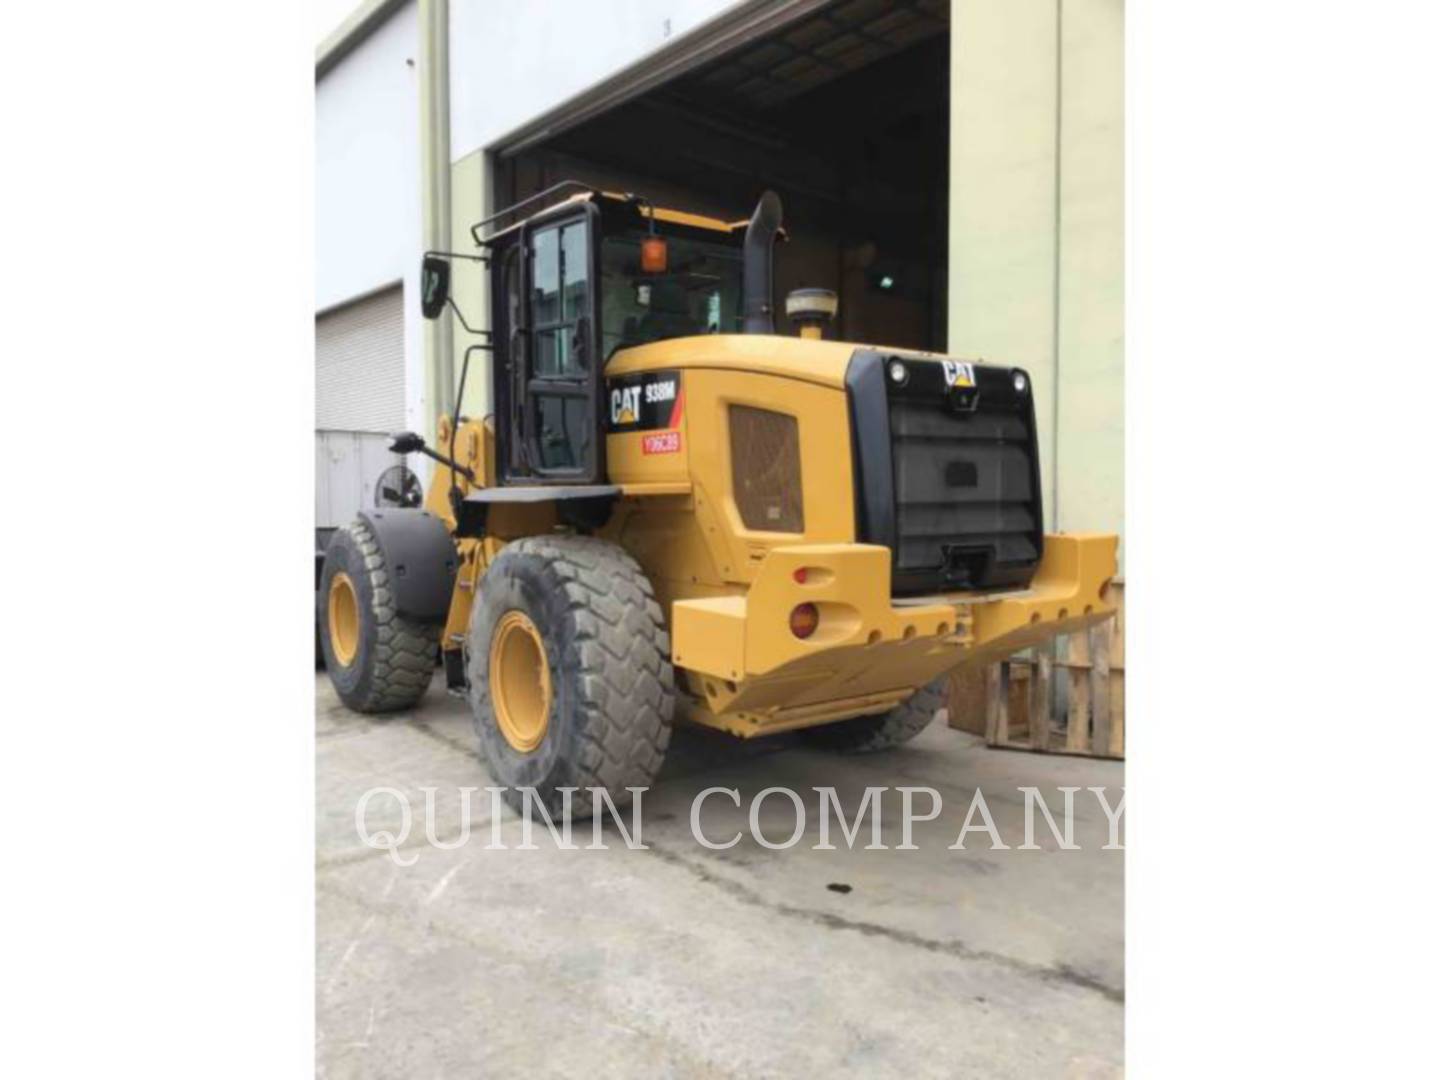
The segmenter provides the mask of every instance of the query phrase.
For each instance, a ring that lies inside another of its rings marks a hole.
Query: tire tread
[[[922,687],[909,698],[888,712],[878,716],[864,716],[805,729],[800,732],[809,742],[842,753],[868,753],[897,747],[915,737],[928,726],[945,703],[946,676]]]
[[[637,562],[618,545],[593,537],[555,534],[525,538],[507,544],[491,569],[492,573],[508,556],[534,556],[544,561],[560,581],[565,597],[565,611],[576,629],[568,662],[572,663],[580,705],[579,741],[568,782],[581,789],[604,787],[618,808],[632,798],[626,788],[648,786],[658,774],[670,740],[674,703],[674,674],[670,659],[670,638],[653,587]],[[471,687],[483,686],[489,681],[472,643]]]
[[[371,659],[372,675],[365,695],[349,706],[365,713],[393,712],[413,707],[425,693],[433,677],[440,632],[440,626],[419,623],[401,616],[396,609],[390,586],[389,572],[377,539],[364,519],[358,519],[343,528],[362,554],[372,596],[371,613],[376,623],[376,642]]]

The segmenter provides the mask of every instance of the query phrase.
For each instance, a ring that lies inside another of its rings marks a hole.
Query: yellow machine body
[[[606,437],[607,477],[623,491],[607,522],[596,533],[628,550],[650,577],[667,619],[683,717],[747,737],[887,711],[948,670],[988,661],[1100,621],[1114,612],[1105,591],[1116,570],[1116,536],[1060,534],[1046,536],[1043,558],[1027,589],[892,599],[889,549],[858,542],[845,378],[856,344],[782,336],[718,334],[667,340],[618,351],[606,366],[606,378],[656,371],[681,371],[684,407],[674,409],[673,439],[663,454],[644,452],[655,431],[611,432]],[[727,415],[737,405],[792,415],[797,423],[803,531],[780,532],[747,529],[737,502]],[[559,521],[554,503],[492,504],[483,540],[459,538],[461,561],[443,640],[446,650],[462,648],[473,601],[485,569],[506,541],[553,530]],[[455,457],[483,486],[495,484],[493,425],[465,420],[455,438]],[[437,465],[425,506],[455,528],[449,497],[451,470]],[[790,630],[790,613],[800,604],[814,604],[820,618],[814,634],[802,639]],[[438,445],[449,448],[452,433],[443,422]],[[462,494],[473,486],[461,476]]]

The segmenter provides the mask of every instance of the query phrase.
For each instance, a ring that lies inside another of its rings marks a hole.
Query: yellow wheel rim
[[[360,634],[360,621],[358,600],[351,579],[343,572],[337,572],[331,579],[328,597],[328,617],[330,641],[335,658],[342,666],[348,667],[353,662],[358,650]]]
[[[489,657],[490,692],[498,727],[508,743],[518,752],[529,753],[539,746],[546,734],[552,697],[551,681],[543,641],[534,623],[523,612],[512,610],[502,616],[492,636]]]

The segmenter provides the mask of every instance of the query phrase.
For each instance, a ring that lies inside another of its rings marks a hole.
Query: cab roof
[[[652,216],[658,222],[712,233],[727,239],[740,238],[750,223],[748,219],[730,221],[677,209],[655,206],[647,200],[631,194],[593,189],[585,189],[550,204],[492,233],[484,242],[493,243],[523,226],[543,220],[586,202],[597,203],[602,199],[613,208],[633,207],[642,221]],[[778,232],[781,239],[787,239],[783,228]],[[506,213],[503,209],[496,217]]]

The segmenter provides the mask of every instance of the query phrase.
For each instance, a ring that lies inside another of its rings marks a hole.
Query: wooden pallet
[[[1116,604],[1117,615],[1084,633],[1062,636],[1048,645],[1019,653],[982,671],[964,672],[951,678],[949,705],[950,726],[983,736],[992,747],[1115,758],[1124,758],[1124,584],[1118,581],[1111,586],[1111,600]]]

